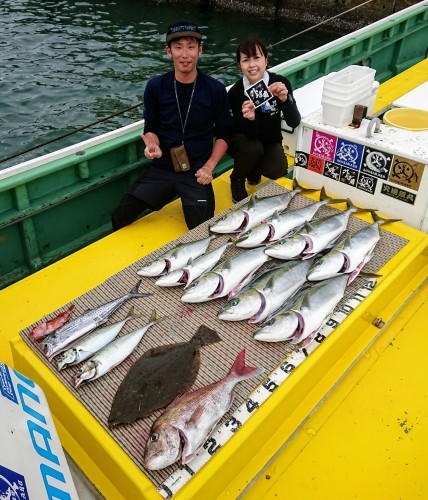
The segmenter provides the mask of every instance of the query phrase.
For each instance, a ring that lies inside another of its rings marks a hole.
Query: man
[[[144,94],[144,115],[145,123],[144,132],[141,136],[146,146],[144,152],[145,156],[152,160],[150,164],[124,196],[112,215],[112,229],[116,230],[131,223],[145,210],[159,210],[176,196],[180,197],[187,227],[191,229],[212,217],[214,213],[215,203],[212,185],[212,171],[226,152],[233,122],[226,90],[222,83],[197,70],[197,62],[202,50],[202,36],[197,26],[189,21],[180,21],[169,25],[166,38],[167,45],[166,52],[173,62],[173,71],[163,74],[148,81]]]

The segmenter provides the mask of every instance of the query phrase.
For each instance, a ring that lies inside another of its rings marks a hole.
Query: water
[[[60,1],[38,0],[0,0],[0,46],[1,60],[0,83],[0,160],[19,151],[32,147],[139,103],[143,100],[144,88],[148,78],[171,69],[170,61],[165,54],[165,32],[170,23],[182,18],[196,20],[204,36],[204,49],[199,64],[200,69],[209,73],[230,64],[232,65],[212,75],[228,86],[241,76],[234,62],[236,47],[240,39],[251,33],[256,34],[269,43],[274,43],[306,28],[303,24],[270,21],[255,17],[221,13],[201,13],[198,6],[186,6],[174,4],[160,5],[142,0],[87,1],[65,0]],[[142,118],[139,108],[106,122],[17,158],[0,164],[1,169],[89,138]],[[268,64],[272,66],[337,38],[340,34],[314,31],[274,48]]]

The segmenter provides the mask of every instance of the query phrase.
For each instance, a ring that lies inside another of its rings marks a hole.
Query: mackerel
[[[209,252],[208,252],[194,260],[191,258],[187,264],[181,269],[167,273],[166,275],[160,277],[155,283],[157,286],[170,287],[184,285],[186,289],[193,282],[203,274],[210,271],[218,262],[224,253],[226,249],[233,244],[229,242],[220,247]]]
[[[142,316],[134,313],[134,308],[132,305],[126,317],[122,320],[106,326],[102,328],[97,329],[90,333],[60,355],[57,363],[59,371],[69,366],[75,365],[89,358],[117,337],[117,336],[128,321],[132,319],[140,318]]]
[[[205,253],[210,243],[215,237],[213,234],[203,239],[187,243],[182,243],[167,251],[159,257],[147,264],[136,272],[139,276],[150,277],[159,276],[164,273],[180,269],[186,265],[192,257],[193,260]]]
[[[349,283],[351,283],[358,275],[365,264],[371,260],[376,246],[380,239],[380,225],[398,221],[398,219],[385,219],[379,216],[376,212],[372,211],[372,215],[374,223],[349,236],[335,245],[331,251],[315,262],[308,274],[308,280],[313,281],[317,281],[344,274],[350,274]]]
[[[262,324],[259,330],[254,333],[255,340],[269,342],[274,342],[290,340],[292,344],[296,344],[315,334],[319,329],[329,314],[331,314],[344,295],[348,282],[348,275],[342,275],[322,281],[303,291],[269,319]]]
[[[305,207],[298,209],[281,213],[275,212],[271,218],[244,233],[235,243],[237,247],[246,248],[253,248],[257,246],[268,244],[276,241],[287,236],[307,222],[311,221],[319,209],[326,204],[335,204],[347,201],[343,199],[336,199],[328,197],[323,186],[320,195],[320,201],[311,204]]]
[[[153,325],[158,323],[165,318],[156,318],[156,312],[153,311],[149,321],[145,326],[120,337],[114,340],[99,351],[81,366],[74,379],[74,384],[77,389],[83,382],[89,382],[97,379],[113,369],[129,356],[137,346],[149,328]]]
[[[53,332],[40,343],[44,346],[44,351],[49,360],[64,350],[71,344],[75,342],[83,336],[106,322],[111,315],[124,303],[131,298],[137,298],[146,297],[152,295],[151,293],[143,293],[137,292],[142,280],[139,280],[130,292],[120,297],[87,311],[77,318],[67,323],[63,326]]]
[[[207,301],[226,296],[232,297],[248,283],[256,271],[266,262],[270,259],[264,252],[264,248],[259,248],[243,252],[220,263],[210,272],[202,276],[190,286],[180,299],[184,302],[197,303]]]

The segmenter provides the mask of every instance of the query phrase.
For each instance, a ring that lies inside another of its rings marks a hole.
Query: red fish
[[[29,334],[29,336],[33,341],[37,341],[42,339],[58,328],[65,324],[68,320],[75,306],[72,304],[68,309],[52,319],[35,327]]]

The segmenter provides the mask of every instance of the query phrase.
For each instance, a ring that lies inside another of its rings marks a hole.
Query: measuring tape
[[[336,311],[330,315],[313,339],[306,347],[297,349],[290,354],[285,359],[267,378],[262,385],[258,386],[227,420],[216,427],[193,460],[187,464],[183,465],[166,479],[158,488],[158,492],[165,498],[170,498],[182,488],[195,473],[201,469],[209,460],[233,435],[289,376],[291,372],[307,358],[334,330],[375,288],[377,279],[370,279],[359,289]]]

